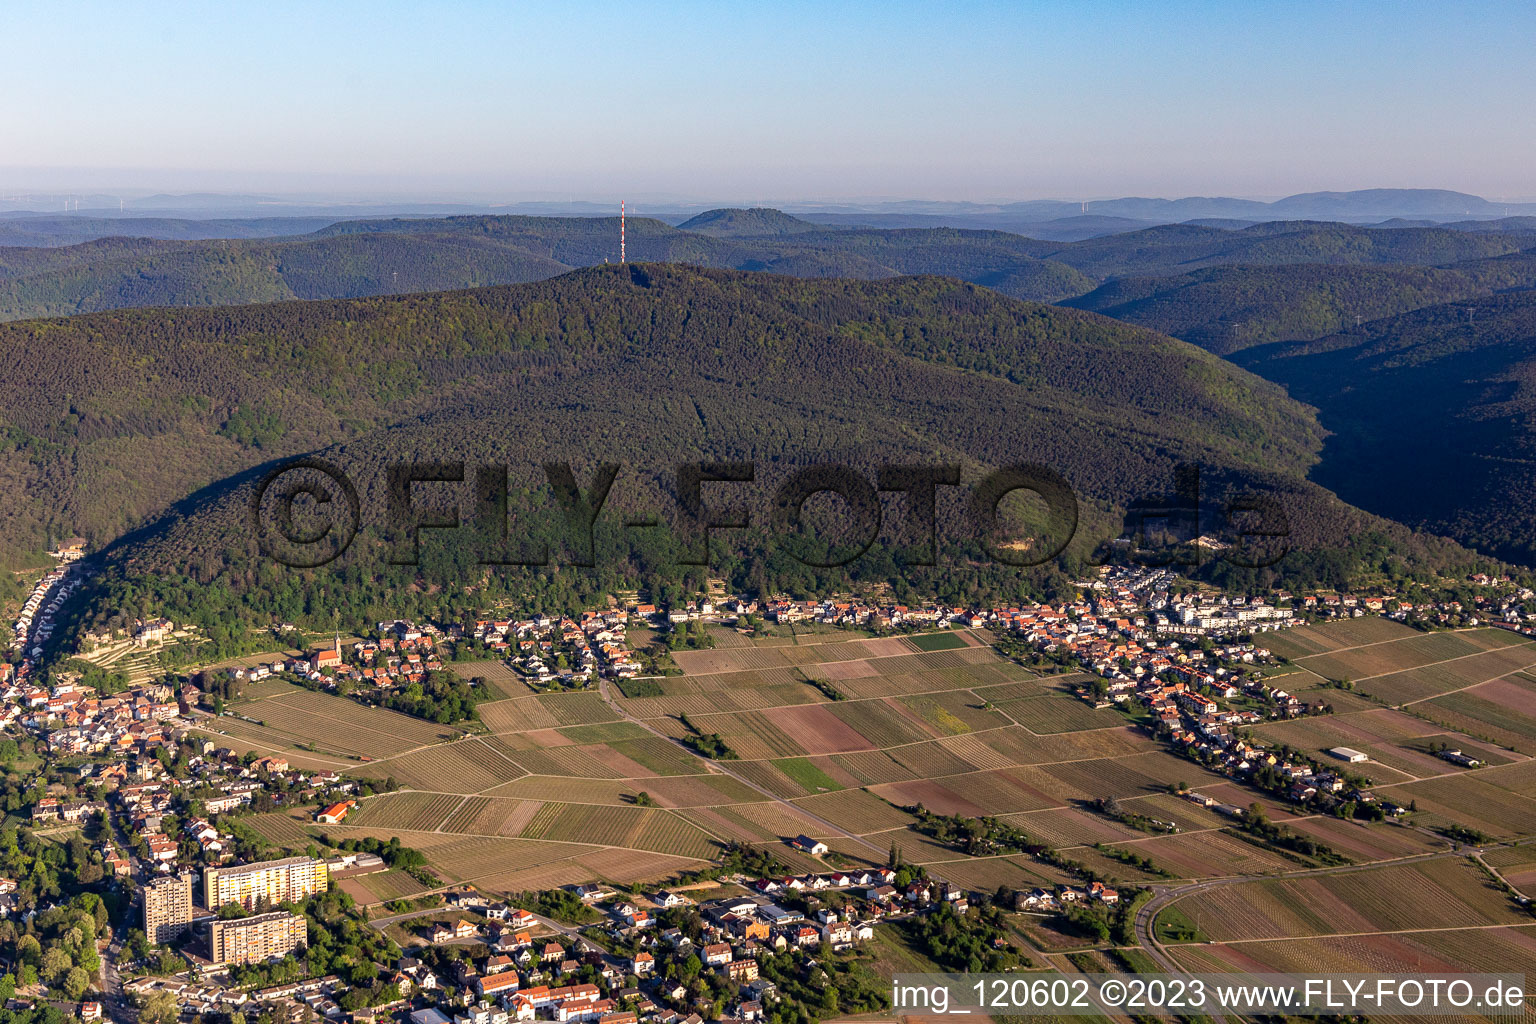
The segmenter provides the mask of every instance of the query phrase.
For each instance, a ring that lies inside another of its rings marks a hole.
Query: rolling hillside
[[[774,209],[762,208],[722,208],[697,215],[678,225],[679,230],[718,236],[744,236],[751,237],[791,235],[826,230],[821,226]]]
[[[1235,358],[1256,372],[1287,386],[1293,396],[1319,407],[1321,423],[1332,432],[1314,478],[1361,507],[1459,539],[1509,559],[1536,562],[1536,541],[1530,527],[1536,508],[1536,326],[1536,292],[1527,291],[1429,307],[1313,341],[1248,349]]]
[[[1349,514],[1301,481],[1323,439],[1309,413],[1275,388],[1185,343],[1084,313],[1019,302],[953,280],[823,281],[633,265],[590,269],[538,284],[398,298],[178,311],[122,311],[0,327],[0,400],[8,445],[1,461],[10,492],[30,499],[7,504],[4,537],[29,548],[76,529],[103,545],[193,492],[279,456],[342,444],[341,454],[404,449],[412,437],[506,453],[517,465],[536,465],[551,453],[622,459],[664,475],[684,455],[770,459],[896,456],[988,465],[1035,459],[1064,473],[1091,509],[1109,510],[1168,489],[1174,462],[1192,461],[1295,491],[1312,508],[1302,519]]]
[[[1440,267],[1339,266],[1315,264],[1215,267],[1174,276],[1124,278],[1108,282],[1088,294],[1066,300],[1065,305],[1096,312],[1175,336],[1221,355],[1276,342],[1316,339],[1362,321],[1374,320],[1441,303],[1536,286],[1536,254],[1521,252]]]

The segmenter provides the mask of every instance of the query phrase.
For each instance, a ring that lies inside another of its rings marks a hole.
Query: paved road
[[[98,979],[104,1016],[117,1024],[135,1024],[138,1014],[123,989],[121,976],[117,966],[123,950],[121,940],[115,937],[102,961]]]

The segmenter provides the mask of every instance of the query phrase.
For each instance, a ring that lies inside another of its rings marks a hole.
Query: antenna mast
[[[621,264],[626,263],[625,230],[625,201],[621,199],[620,232],[620,260]]]

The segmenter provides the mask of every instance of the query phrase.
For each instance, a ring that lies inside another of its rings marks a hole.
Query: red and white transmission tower
[[[621,199],[620,232],[620,260],[621,264],[626,263],[625,232],[625,202]]]

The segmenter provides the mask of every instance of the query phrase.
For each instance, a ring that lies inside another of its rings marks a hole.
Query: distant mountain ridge
[[[1048,227],[1052,223],[1080,217],[1101,218],[1112,232],[1197,219],[1277,220],[1298,219],[1372,223],[1397,218],[1435,223],[1536,214],[1536,202],[1506,203],[1445,189],[1378,189],[1308,192],[1270,201],[1217,196],[1172,198],[1125,197],[1104,199],[983,202],[927,200],[782,201],[770,204],[799,219],[824,224],[850,224],[879,227],[958,227],[1031,232],[1025,228],[1033,225],[1039,237],[1073,240],[1086,225]],[[300,199],[271,195],[206,194],[129,196],[127,211],[118,210],[120,196],[85,196],[77,218],[134,220],[146,213],[158,218],[217,219],[325,218],[330,220],[403,216],[432,217],[481,214],[580,217],[607,215],[617,203],[542,200],[521,202]],[[688,203],[671,197],[632,197],[631,207],[675,225],[726,205]],[[0,197],[0,237],[4,237],[3,222],[30,217],[58,217],[59,196]],[[53,244],[87,240],[65,232]]]
[[[1013,233],[950,228],[892,229],[817,226],[775,210],[715,210],[675,227],[655,218],[635,217],[627,221],[630,259],[811,277],[877,278],[938,273],[989,286],[1018,299],[1057,302],[1084,295],[1115,278],[1172,275],[1210,266],[1316,264],[1437,266],[1517,252],[1536,245],[1536,231],[1464,231],[1447,228],[1374,229],[1337,223],[1281,222],[1162,225],[1133,232],[1068,241],[1033,239]],[[0,320],[146,305],[224,305],[298,298],[344,298],[526,282],[618,259],[619,219],[466,215],[450,217],[339,221],[303,236],[185,241],[102,239],[73,247],[0,249]]]

